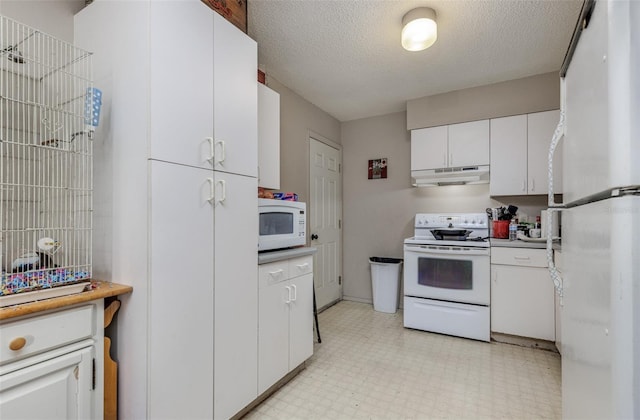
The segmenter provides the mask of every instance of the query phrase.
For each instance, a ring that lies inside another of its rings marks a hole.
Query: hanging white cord
[[[554,263],[552,243],[553,243],[553,226],[552,224],[554,213],[560,211],[559,207],[564,206],[560,203],[555,203],[553,191],[553,159],[556,147],[564,134],[565,111],[561,109],[559,122],[553,135],[549,149],[548,158],[548,207],[546,225],[546,233],[547,237],[546,246],[548,267],[551,279],[560,299],[560,304],[562,307],[563,291],[563,281]]]

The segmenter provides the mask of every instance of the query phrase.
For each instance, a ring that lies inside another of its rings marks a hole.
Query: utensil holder
[[[509,225],[510,221],[506,220],[499,220],[493,221],[492,228],[492,237],[500,239],[509,239]]]

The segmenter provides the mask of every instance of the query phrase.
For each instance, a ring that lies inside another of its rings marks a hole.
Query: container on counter
[[[494,238],[503,239],[509,239],[509,220],[494,220],[492,224],[492,230]]]
[[[508,226],[508,237],[510,241],[514,241],[517,240],[517,236],[518,226],[515,219],[512,219],[509,225]]]

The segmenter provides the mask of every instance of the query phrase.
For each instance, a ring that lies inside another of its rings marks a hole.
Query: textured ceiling
[[[340,121],[346,121],[405,110],[407,100],[469,87],[477,86],[559,70],[580,12],[582,0],[434,0],[428,1],[396,0],[248,0],[248,34],[258,42],[260,69]],[[437,12],[438,38],[433,47],[421,52],[404,51],[400,44],[401,19],[413,7],[430,6]]]

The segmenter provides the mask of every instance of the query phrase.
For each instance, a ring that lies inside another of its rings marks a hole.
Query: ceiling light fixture
[[[403,28],[401,38],[403,47],[409,51],[420,51],[430,47],[437,40],[437,32],[436,13],[433,9],[426,7],[421,7],[412,10],[405,14],[402,20]]]

